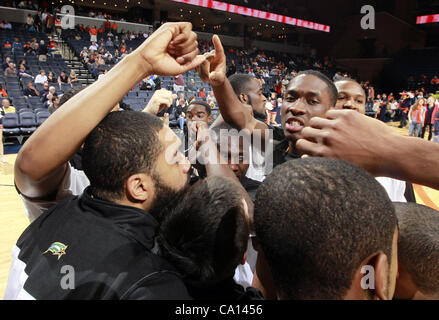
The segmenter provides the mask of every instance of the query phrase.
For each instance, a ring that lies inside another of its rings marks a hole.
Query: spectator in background
[[[107,32],[111,30],[111,23],[108,18],[107,18],[104,24],[105,28],[105,32]]]
[[[18,73],[19,78],[22,79],[23,77],[32,78],[34,77],[26,72],[27,71],[25,66],[24,64],[20,64],[19,68]]]
[[[184,92],[184,78],[182,74],[181,74],[174,77],[174,83],[173,88],[174,92]]]
[[[114,34],[118,33],[117,32],[118,26],[116,22],[114,20],[112,26],[113,27],[111,27],[113,31]]]
[[[41,40],[37,50],[36,49],[36,53],[40,62],[46,62],[47,60],[48,49],[46,44],[45,44],[44,40]]]
[[[114,45],[113,41],[112,41],[111,37],[108,37],[106,42],[105,45],[107,47],[113,47]]]
[[[44,70],[40,70],[40,72],[35,78],[35,84],[45,84],[43,83],[47,82],[47,77]]]
[[[62,23],[61,19],[59,15],[56,15],[56,18],[54,23],[55,27],[56,34],[59,36],[61,36],[62,30]]]
[[[236,61],[232,60],[230,65],[228,67],[226,75],[228,77],[236,73],[236,67],[235,62]]]
[[[114,47],[119,48],[120,44],[120,41],[117,35],[116,35],[113,42],[114,43]]]
[[[83,47],[83,49],[80,53],[80,57],[82,61],[86,61],[85,60],[88,56],[88,51],[87,47]]]
[[[95,41],[92,41],[92,43],[89,47],[88,50],[93,51],[97,51],[98,49],[98,48]]]
[[[177,109],[177,116],[178,114],[177,122],[181,130],[184,131],[184,127],[186,123],[186,117],[185,112],[187,109],[187,103],[185,99],[184,100],[184,95],[183,93],[183,98],[180,98],[178,102]]]
[[[422,97],[416,101],[416,102],[412,107],[409,112],[409,136],[420,137],[421,132],[425,117],[425,111],[426,111],[424,107],[425,101]]]
[[[41,97],[41,102],[43,103],[45,108],[48,108],[53,98],[54,97],[58,97],[56,90],[54,86],[50,86],[48,91],[46,95],[42,98]],[[48,101],[49,100],[51,101]]]
[[[63,70],[58,78],[58,84],[61,85],[63,83],[70,83],[70,78],[67,76],[66,71]]]
[[[429,142],[432,138],[433,133],[434,117],[434,112],[437,112],[437,107],[435,102],[436,98],[432,95],[431,94],[427,100],[426,112],[425,121],[424,125],[422,129],[421,138],[424,139],[427,128],[429,128],[429,131],[428,140]]]
[[[97,31],[96,26],[92,26],[92,27],[89,32],[90,36],[90,41],[93,43],[97,42],[97,38],[98,30]],[[92,49],[96,51],[97,49],[98,48],[94,49]],[[89,49],[91,50],[90,47]]]
[[[3,48],[12,48],[12,45],[9,40],[6,40],[3,46],[5,47]]]
[[[52,71],[49,71],[47,78],[47,82],[50,84],[51,83],[57,83],[57,80]]]
[[[21,43],[17,37],[16,38],[15,36],[14,41],[12,45],[12,50],[13,52],[18,49],[19,50],[23,49],[23,47]]]
[[[48,11],[46,22],[46,32],[48,33],[52,33],[52,32],[55,22],[54,16],[49,12]]]
[[[198,92],[198,96],[199,98],[203,98],[205,99],[206,97],[205,90],[204,86],[203,89],[202,87],[199,93]]]
[[[6,30],[12,30],[12,26],[10,22],[9,24],[9,22],[5,20],[4,25],[3,23],[3,28]]]
[[[189,91],[191,93],[196,93],[197,89],[196,90],[196,85],[194,79],[190,79],[190,81],[188,85],[186,87],[187,91]]]
[[[78,83],[79,81],[78,77],[77,76],[75,71],[73,70],[71,70],[70,75],[70,82],[73,86],[74,83]]]
[[[434,122],[433,129],[434,138],[433,136],[433,142],[439,143],[439,102],[436,102],[436,105],[435,110],[433,113],[433,117],[432,117]]]
[[[6,57],[5,60],[5,61],[2,65],[3,70],[6,70],[9,66],[10,68],[11,59],[10,57]]]
[[[15,107],[14,107],[10,104],[10,100],[7,98],[2,100],[2,104],[3,112],[6,113],[14,113],[16,112]]]
[[[26,19],[26,23],[28,27],[28,28],[34,25],[34,19],[32,15],[30,14],[29,13]]]
[[[48,107],[48,111],[52,114],[58,109],[59,105],[59,97],[55,96],[52,96],[51,101],[51,102]]]
[[[27,85],[26,89],[23,92],[24,96],[27,97],[39,96],[39,93],[34,86],[32,82],[28,82]]]
[[[213,103],[214,107],[217,103],[216,99],[214,95],[213,91],[208,91],[207,100],[211,102],[208,102],[209,105],[212,105]]]
[[[58,47],[54,37],[53,36],[49,42],[49,45],[48,46],[49,52],[56,51],[57,47]]]
[[[0,82],[0,97],[8,97],[8,96],[7,92],[3,88]]]
[[[113,62],[113,56],[108,49],[107,51],[104,55],[104,57],[103,55],[105,61],[107,62],[105,63],[112,64]]]
[[[43,85],[43,89],[39,91],[40,95],[41,101],[42,102],[44,103],[47,99],[47,95],[49,94],[49,86],[48,82],[45,82]]]
[[[7,76],[17,76],[17,71],[15,67],[17,66],[13,63],[9,63],[9,65],[6,69],[4,73],[6,77]]]

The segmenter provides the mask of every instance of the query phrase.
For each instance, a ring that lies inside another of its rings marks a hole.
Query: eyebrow
[[[338,92],[339,96],[341,94],[345,94],[351,96],[353,96],[357,98],[358,97],[365,98],[366,96],[362,94],[355,94],[353,95],[348,92],[344,91],[342,91]]]
[[[308,95],[320,97],[321,95],[322,94],[316,91],[309,91],[304,93],[306,94],[304,95]],[[299,92],[298,90],[294,89],[289,89],[291,90],[287,90],[287,94],[298,94]]]

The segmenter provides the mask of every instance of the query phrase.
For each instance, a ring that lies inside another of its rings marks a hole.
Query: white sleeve
[[[253,247],[251,239],[249,237],[247,251],[246,250],[247,255],[247,259],[244,265],[241,264],[235,269],[235,273],[233,278],[235,281],[237,283],[244,287],[245,289],[252,286],[255,268],[256,268],[257,252]]]
[[[73,168],[68,162],[68,167],[64,177],[60,184],[55,200],[49,201],[42,201],[29,199],[24,196],[19,194],[23,201],[26,214],[31,222],[37,219],[43,212],[62,200],[67,198],[73,195],[80,195],[89,184],[90,184],[88,179],[83,171]]]
[[[407,201],[404,195],[405,194],[406,186],[406,182],[404,181],[399,180],[386,177],[377,177],[376,179],[385,189],[389,197],[392,202],[407,202]]]

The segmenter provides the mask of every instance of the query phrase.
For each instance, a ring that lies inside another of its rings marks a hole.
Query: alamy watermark
[[[69,5],[64,5],[63,7],[62,5],[61,12],[62,17],[61,20],[61,25],[62,29],[74,29],[75,25],[75,11],[73,7]]]
[[[361,287],[363,290],[367,290],[371,289],[374,290],[375,288],[375,271],[374,267],[369,265],[366,265],[361,268],[361,274],[366,274],[362,277],[361,282]]]
[[[63,290],[74,290],[75,288],[75,271],[73,266],[69,265],[65,265],[61,267],[60,273],[65,275],[61,277],[60,285]]]
[[[364,15],[361,20],[360,24],[362,29],[365,30],[375,30],[375,10],[373,6],[369,5],[363,5],[361,9],[361,14],[365,14]]]

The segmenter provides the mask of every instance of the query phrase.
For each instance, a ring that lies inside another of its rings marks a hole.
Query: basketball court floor
[[[4,292],[6,288],[9,270],[11,262],[11,253],[14,245],[21,234],[29,224],[29,222],[24,212],[23,204],[14,187],[13,170],[16,154],[5,155],[6,163],[0,163],[0,298],[3,298]],[[439,212],[439,191],[428,188],[423,186],[415,185],[414,188],[416,196],[417,202],[431,207]],[[389,124],[402,135],[407,135],[407,129],[398,129],[396,123]]]

